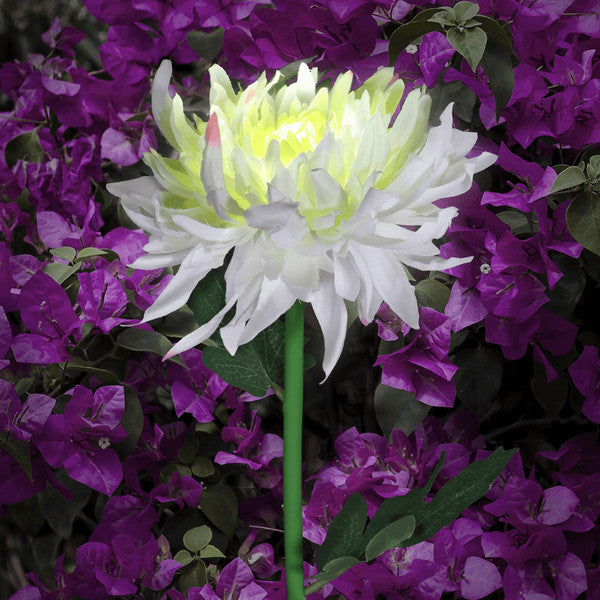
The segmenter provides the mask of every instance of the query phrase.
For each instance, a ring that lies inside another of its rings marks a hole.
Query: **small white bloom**
[[[411,55],[415,54],[418,50],[418,49],[417,45],[413,44],[408,44],[405,49],[407,53],[411,54]]]
[[[480,266],[480,272],[483,274],[489,274],[491,271],[492,270],[490,264],[483,262]]]
[[[111,445],[108,437],[100,437],[98,440],[98,445],[101,449],[105,449],[107,448]]]
[[[427,128],[431,98],[419,90],[410,91],[392,127],[390,122],[404,91],[403,81],[394,79],[392,68],[381,69],[353,92],[351,71],[338,77],[331,90],[316,88],[318,72],[301,64],[296,82],[272,91],[281,74],[267,82],[265,74],[243,91],[235,92],[225,71],[218,65],[211,66],[210,117],[207,124],[196,117],[194,124],[185,117],[181,97],[167,94],[172,65],[164,60],[157,72],[152,89],[152,111],[164,135],[178,153],[178,159],[165,159],[153,151],[143,157],[155,175],[109,185],[108,190],[119,197],[128,216],[150,235],[145,254],[132,265],[144,270],[179,265],[179,270],[144,316],[144,322],[167,315],[184,305],[197,284],[232,251],[226,274],[226,306],[212,319],[174,345],[168,357],[189,349],[208,339],[219,326],[223,342],[231,354],[283,315],[297,299],[311,304],[325,337],[324,371],[328,376],[340,356],[347,329],[346,301],[356,303],[361,320],[371,322],[383,301],[411,327],[418,327],[417,302],[403,265],[425,270],[447,269],[472,259],[441,259],[434,240],[443,236],[457,210],[453,207],[440,209],[432,202],[464,193],[472,186],[473,174],[491,165],[497,157],[485,152],[474,158],[465,158],[476,142],[476,134],[453,129],[451,105],[442,113],[440,126]],[[225,325],[220,324],[226,313],[235,306],[235,316]]]

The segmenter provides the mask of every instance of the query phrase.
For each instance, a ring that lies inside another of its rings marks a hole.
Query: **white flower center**
[[[100,437],[98,440],[98,445],[101,449],[105,449],[107,448],[111,445],[108,437]]]
[[[492,270],[490,264],[486,263],[482,263],[480,266],[480,272],[483,274],[489,274],[491,271]]]

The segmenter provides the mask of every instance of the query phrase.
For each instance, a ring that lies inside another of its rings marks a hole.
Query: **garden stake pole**
[[[303,354],[304,332],[304,311],[302,303],[298,301],[287,311],[285,319],[285,360],[283,418],[283,502],[285,561],[287,600],[304,600],[304,585],[302,539],[302,428],[303,406]]]

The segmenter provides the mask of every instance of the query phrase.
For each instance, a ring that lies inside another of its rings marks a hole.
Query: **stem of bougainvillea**
[[[285,319],[285,361],[283,419],[283,502],[285,559],[287,600],[304,600],[304,585],[302,539],[302,429],[303,407],[303,354],[304,332],[304,311],[302,303],[298,301],[287,311]]]

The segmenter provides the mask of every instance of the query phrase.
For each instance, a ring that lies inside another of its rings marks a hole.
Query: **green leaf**
[[[219,549],[209,543],[206,547],[201,550],[200,554],[200,558],[225,558],[225,555]]]
[[[600,175],[600,154],[597,154],[590,157],[588,163],[586,167],[586,172],[589,178],[593,178]]]
[[[208,582],[206,567],[204,563],[200,560],[196,560],[193,564],[189,564],[179,578],[178,585],[179,590],[186,594],[191,587],[202,587]]]
[[[514,85],[514,72],[512,62],[512,49],[510,50],[502,43],[493,38],[488,37],[485,51],[481,59],[481,65],[488,78],[488,84],[493,94],[496,108],[496,119],[498,120],[503,110],[509,101],[511,97]]]
[[[374,407],[377,420],[385,436],[389,438],[394,429],[401,429],[406,435],[410,435],[428,414],[430,407],[417,400],[413,392],[397,389],[380,383],[375,390],[374,399]]]
[[[72,262],[75,257],[76,253],[75,249],[71,247],[68,246],[64,247],[58,247],[49,250],[52,255],[67,261],[68,262]]]
[[[542,364],[534,363],[534,373],[530,383],[531,390],[536,400],[539,404],[550,417],[557,418],[568,398],[569,384],[566,377],[563,372],[557,378],[550,382],[547,381],[546,371]]]
[[[450,296],[450,291],[448,287],[436,279],[424,279],[415,285],[415,293],[419,305],[432,308],[439,312],[443,313],[448,300]]]
[[[444,110],[450,102],[454,102],[453,113],[465,121],[471,122],[473,117],[473,111],[477,98],[474,92],[467,86],[459,81],[446,82],[440,77],[439,81],[436,86],[428,91],[432,99],[432,104],[430,114],[432,122],[437,121]]]
[[[218,484],[204,488],[199,500],[199,507],[207,518],[229,538],[233,536],[237,522],[238,504],[237,498],[234,492],[229,486]]]
[[[131,350],[143,352],[149,352],[163,357],[171,349],[172,345],[170,341],[163,335],[157,332],[135,328],[128,328],[119,334],[116,341],[117,345]],[[176,356],[169,359],[179,364],[183,364],[180,358]]]
[[[91,247],[87,247],[80,250],[77,254],[77,256],[74,262],[78,263],[91,258],[95,257],[100,256],[109,262],[111,262],[115,260],[119,260],[119,255],[112,250],[108,249],[102,249]]]
[[[34,495],[28,499],[8,506],[8,511],[11,517],[22,531],[31,536],[36,536],[40,531],[46,522],[41,512],[39,502],[39,495]]]
[[[457,394],[466,407],[480,417],[488,411],[493,399],[500,388],[503,372],[502,359],[495,351],[479,345],[476,349],[468,349],[458,352],[453,358],[454,364],[460,368],[454,376]]]
[[[441,459],[437,464],[433,474],[425,488],[412,490],[407,495],[384,500],[365,531],[365,538],[370,539],[390,523],[401,517],[412,515],[416,518],[417,525],[414,534],[403,543],[404,548],[428,539],[443,527],[453,522],[463,510],[481,498],[489,489],[516,450],[506,450],[499,448],[484,459],[471,464],[443,486],[428,503],[424,502],[426,495],[430,491],[434,478],[441,467]]]
[[[446,36],[448,40],[458,53],[465,58],[473,71],[474,73],[481,60],[485,50],[487,41],[487,36],[481,28],[477,27],[472,29],[462,30],[458,27],[452,27],[447,31]]]
[[[553,257],[553,261],[564,275],[557,282],[552,290],[546,290],[546,294],[550,300],[545,307],[558,316],[564,319],[569,320],[584,291],[587,280],[587,278],[579,260],[563,254],[557,254]]]
[[[192,31],[187,34],[187,40],[189,44],[200,57],[210,62],[214,59],[222,48],[224,29],[220,28],[215,28],[212,32]]]
[[[66,371],[71,377],[75,373],[83,373],[86,375],[92,375],[100,380],[104,385],[117,385],[121,384],[119,377],[112,371],[95,366],[93,366],[77,358],[72,358],[66,365]]]
[[[352,556],[343,556],[335,559],[329,562],[323,567],[322,571],[315,576],[321,583],[326,583],[335,579],[346,571],[360,562],[362,562]]]
[[[123,416],[120,423],[127,433],[128,436],[115,445],[115,448],[122,460],[131,454],[135,448],[143,428],[143,411],[137,395],[131,387],[124,386],[125,396],[125,408]]]
[[[477,4],[470,2],[466,0],[462,0],[454,5],[454,11],[458,20],[464,22],[468,21],[477,15],[479,11],[479,7]]]
[[[491,455],[484,459],[473,463],[468,466],[455,477],[449,481],[439,490],[430,503],[421,503],[419,514],[413,513],[419,525],[414,535],[407,541],[406,546],[416,544],[429,538],[443,527],[453,522],[463,510],[481,498],[491,487],[495,480],[505,467],[509,459],[517,451],[498,448]]]
[[[43,267],[43,271],[50,276],[60,285],[66,281],[70,276],[76,273],[79,269],[81,265],[73,265],[73,266],[61,263],[48,263]]]
[[[212,539],[212,531],[207,525],[201,525],[203,526],[196,527],[186,532],[183,537],[183,544],[189,551],[195,553],[200,551],[208,545]]]
[[[586,182],[588,178],[582,168],[578,166],[569,166],[558,174],[550,190],[550,194],[562,191],[571,188],[576,187]]]
[[[180,309],[167,315],[153,324],[153,328],[160,333],[170,337],[181,338],[190,333],[198,327],[196,320],[193,313],[189,307],[185,306]]]
[[[381,530],[371,538],[367,545],[365,553],[366,561],[371,561],[385,552],[393,548],[401,547],[400,544],[413,535],[416,525],[416,521],[413,515],[409,515],[395,521]]]
[[[176,561],[181,563],[185,566],[192,562],[194,559],[188,550],[179,550],[181,551],[177,552],[173,558]]]
[[[574,199],[567,209],[566,218],[568,227],[571,234],[575,239],[586,248],[600,256],[600,194],[590,193],[580,193]]]
[[[276,321],[252,340],[239,348],[233,357],[225,348],[215,347],[208,347],[204,349],[202,357],[204,364],[232,386],[240,388],[256,396],[264,396],[273,383],[281,376],[283,364],[284,328],[282,322]]]
[[[422,10],[416,14],[413,18],[408,24],[422,22],[427,21],[438,13],[451,11],[450,7],[436,7]]]
[[[443,33],[443,27],[439,24],[422,20],[414,20],[397,28],[390,37],[388,53],[389,55],[389,65],[394,66],[402,51],[413,41],[429,32],[436,31]],[[439,9],[431,9],[435,14]],[[423,14],[428,11],[422,11]]]
[[[53,569],[54,565],[56,564],[57,552],[60,542],[62,541],[60,536],[50,532],[34,538],[31,542],[31,548],[33,557],[39,570],[42,571]]]
[[[473,18],[479,23],[479,27],[488,35],[488,42],[490,39],[502,44],[512,55],[513,51],[513,43],[509,31],[502,26],[498,21],[488,16],[480,15],[479,14]]]
[[[226,267],[222,266],[209,272],[197,285],[190,296],[187,303],[193,314],[197,324],[202,325],[212,319],[225,305],[225,298],[226,286],[224,278]]]
[[[207,457],[202,456],[195,459],[191,466],[191,470],[193,474],[197,477],[202,479],[207,478],[213,475],[215,471],[214,463]]]
[[[0,449],[8,453],[21,467],[25,472],[30,480],[33,479],[31,463],[31,456],[29,444],[27,442],[15,439],[7,433],[4,433],[0,438]]]
[[[68,499],[59,491],[54,487],[48,483],[45,489],[40,495],[40,506],[42,514],[54,532],[64,539],[70,538],[74,521],[90,499],[91,491],[89,487],[71,479],[62,469],[55,474],[61,485],[68,489],[72,497]]]
[[[17,162],[20,159],[30,162],[38,163],[43,161],[45,157],[45,153],[40,143],[38,133],[38,127],[30,131],[20,134],[8,141],[5,147],[5,159],[8,167],[12,168]]]
[[[321,546],[316,551],[316,565],[322,571],[327,564],[334,560],[350,556],[360,560],[365,550],[365,541],[363,535],[363,530],[367,520],[367,506],[366,501],[362,495],[355,493],[348,498],[340,511],[331,522],[328,529],[326,538]]]

